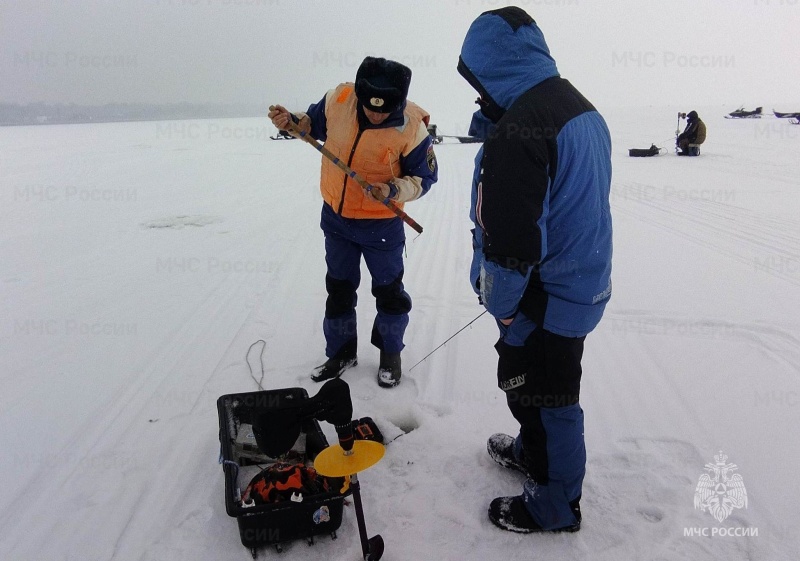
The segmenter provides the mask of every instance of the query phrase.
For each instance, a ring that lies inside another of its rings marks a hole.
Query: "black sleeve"
[[[691,128],[688,132],[687,135],[687,139],[688,139],[690,143],[694,143],[696,141],[698,133],[699,126],[697,122],[696,122],[692,124]]]
[[[549,182],[549,171],[555,167],[555,138],[546,138],[545,127],[502,122],[485,143],[477,207],[478,220],[484,231],[484,251],[486,258],[508,269],[518,269],[525,274],[527,268],[541,260],[543,234],[538,223],[542,215]]]

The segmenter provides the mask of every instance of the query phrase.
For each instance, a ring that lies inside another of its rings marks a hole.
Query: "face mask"
[[[479,106],[482,114],[493,123],[496,124],[503,116],[506,110],[501,107],[491,98],[478,80],[465,64],[463,60],[459,56],[459,61],[457,70],[480,95],[476,102]]]
[[[480,108],[481,113],[494,124],[497,124],[504,114],[505,110],[493,101],[487,103],[483,98],[479,97],[476,101]]]

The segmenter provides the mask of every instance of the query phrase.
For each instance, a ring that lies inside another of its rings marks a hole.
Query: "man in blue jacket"
[[[482,13],[467,31],[458,66],[459,73],[480,93],[478,101],[484,119],[485,141],[476,158],[472,197],[473,243],[472,284],[485,308],[496,318],[501,336],[495,347],[498,353],[498,383],[521,430],[516,437],[497,433],[488,440],[488,453],[500,464],[526,474],[522,495],[494,498],[488,510],[491,521],[503,529],[519,532],[577,531],[581,521],[580,503],[586,460],[582,411],[579,401],[582,357],[585,337],[599,322],[611,293],[612,232],[609,199],[611,176],[611,138],[601,114],[566,80],[561,78],[539,27],[526,12],[514,6]]]

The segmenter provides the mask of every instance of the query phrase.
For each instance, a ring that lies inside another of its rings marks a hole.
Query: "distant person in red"
[[[376,300],[377,314],[373,324],[371,342],[381,351],[377,380],[381,387],[395,387],[401,380],[401,353],[412,302],[403,285],[405,232],[403,220],[380,201],[388,197],[402,210],[403,203],[422,197],[437,180],[438,170],[431,137],[428,133],[429,113],[406,99],[411,79],[411,70],[400,63],[382,58],[366,57],[357,71],[355,81],[338,85],[304,113],[293,114],[279,104],[268,115],[277,129],[287,129],[290,120],[314,137],[374,187],[375,196],[366,193],[359,184],[328,159],[323,156],[320,186],[323,199],[321,226],[324,233],[327,269],[326,286],[328,295],[323,324],[328,359],[311,377],[318,382],[338,377],[347,369],[357,364],[356,291],[359,285],[362,255],[372,278],[372,293]]]
[[[696,111],[691,111],[686,117],[687,121],[687,125],[684,131],[677,137],[676,144],[679,150],[678,156],[698,156],[700,152],[698,147],[706,140],[706,125],[699,117]]]

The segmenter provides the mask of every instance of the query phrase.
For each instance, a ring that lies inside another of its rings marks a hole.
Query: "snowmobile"
[[[781,113],[774,110],[773,109],[773,113],[776,117],[781,118],[800,119],[800,112]]]
[[[429,134],[432,138],[433,144],[441,144],[445,138],[452,138],[456,139],[461,143],[478,143],[483,142],[483,139],[477,137],[469,136],[441,135],[437,133],[437,125],[431,123],[427,128]]]
[[[270,139],[275,140],[291,140],[295,139],[295,137],[291,135],[288,131],[284,130],[279,130],[276,136],[270,136]]]
[[[438,135],[437,129],[437,125],[433,124],[429,124],[427,127],[427,133],[431,136],[433,144],[439,144],[443,141],[443,137],[440,135]]]
[[[449,138],[457,139],[459,143],[478,143],[483,142],[483,139],[477,137],[467,136],[443,135],[439,135],[434,139],[434,144],[438,144],[442,143],[444,139]]]
[[[433,124],[427,125],[428,134],[431,136],[433,144],[439,144],[443,141],[443,137],[437,134],[437,125]]]
[[[762,112],[762,107],[758,107],[752,111],[745,110],[742,106],[740,108],[728,114],[728,115],[724,117],[729,119],[736,118],[761,118]]]

